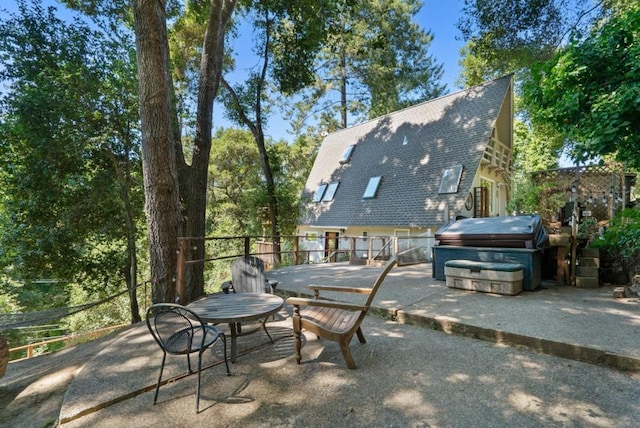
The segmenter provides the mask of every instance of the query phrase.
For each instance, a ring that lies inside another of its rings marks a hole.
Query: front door
[[[339,234],[338,232],[325,232],[325,259],[329,262],[335,262],[337,259],[338,242]]]

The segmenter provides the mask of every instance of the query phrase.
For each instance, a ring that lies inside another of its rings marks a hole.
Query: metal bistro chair
[[[180,355],[187,354],[187,359],[189,374],[193,373],[190,360],[190,354],[198,352],[198,357],[196,396],[196,413],[199,413],[200,384],[201,380],[202,353],[220,338],[224,348],[224,359],[228,376],[230,374],[226,349],[226,336],[213,326],[205,324],[195,313],[181,305],[169,303],[159,303],[151,306],[146,312],[146,321],[150,332],[162,350],[163,357],[154,398],[154,404],[156,404],[167,354]]]

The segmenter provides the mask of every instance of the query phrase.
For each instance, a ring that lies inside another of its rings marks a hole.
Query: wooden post
[[[244,254],[245,256],[249,256],[250,254],[250,240],[249,236],[244,236]]]
[[[570,285],[575,286],[576,284],[577,252],[578,225],[579,219],[579,210],[577,197],[574,201],[572,217],[571,238],[571,255],[570,278]]]
[[[357,259],[356,241],[356,237],[351,237],[350,240],[350,259],[351,263],[356,263]]]
[[[298,265],[298,261],[299,243],[299,237],[297,234],[294,238],[294,250],[293,259],[294,265]]]
[[[187,243],[188,238],[180,238],[179,241],[177,258],[176,277],[176,291],[179,303],[184,305],[186,301],[184,289],[184,280],[185,266],[187,249],[188,241]]]

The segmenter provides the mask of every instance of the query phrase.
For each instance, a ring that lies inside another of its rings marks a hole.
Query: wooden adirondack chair
[[[351,353],[349,345],[355,333],[361,343],[367,343],[361,329],[361,325],[374,299],[376,294],[387,274],[397,264],[397,260],[394,256],[387,264],[376,280],[372,288],[360,288],[337,286],[309,286],[314,292],[315,299],[292,297],[287,299],[287,303],[293,306],[293,320],[294,340],[297,364],[301,363],[301,330],[304,329],[315,334],[320,337],[337,342],[339,345],[347,365],[351,369],[355,369],[356,365]],[[368,295],[366,302],[362,305],[323,299],[319,296],[322,290],[327,291],[347,292]]]
[[[259,258],[251,256],[247,256],[236,259],[232,264],[232,280],[230,288],[223,292],[228,293],[230,291],[234,293],[268,293],[272,294],[278,282],[267,279],[264,272],[264,262]],[[273,340],[266,326],[267,319],[259,320],[262,327],[273,344]],[[241,323],[237,323],[236,327],[239,334],[242,330]]]
[[[264,262],[259,258],[252,256],[247,256],[236,259],[231,265],[232,273],[232,281],[223,284],[223,292],[227,293],[231,292],[248,293],[273,293],[278,283],[278,281],[268,279],[265,275],[265,271]]]

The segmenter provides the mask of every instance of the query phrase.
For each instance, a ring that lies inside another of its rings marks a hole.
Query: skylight
[[[323,184],[319,185],[316,191],[312,200],[314,202],[320,202],[322,199],[324,194],[327,187],[327,184]]]
[[[462,165],[458,165],[443,169],[443,174],[440,185],[439,192],[440,194],[447,193],[457,193],[463,167]]]
[[[375,176],[377,177],[372,177],[370,178],[366,189],[363,195],[363,198],[367,199],[368,198],[375,198],[377,190],[379,186],[382,176]]]
[[[352,154],[356,144],[352,144],[347,147],[342,156],[342,157],[339,162],[340,164],[344,164],[349,162]]]
[[[322,200],[324,202],[328,202],[333,200],[337,189],[340,183],[338,182],[334,182],[329,184],[327,189]]]

